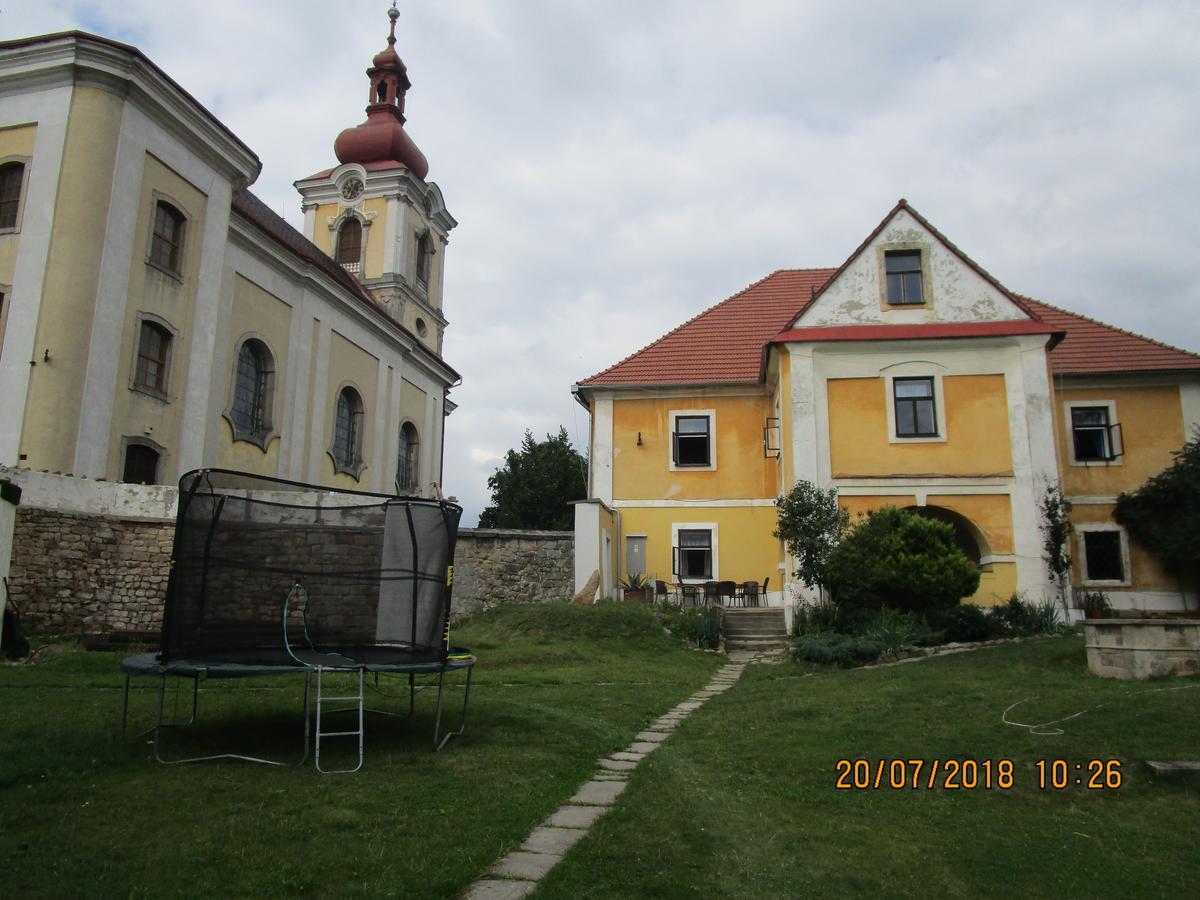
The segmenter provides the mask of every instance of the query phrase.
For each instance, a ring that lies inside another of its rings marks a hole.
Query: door
[[[645,575],[646,571],[645,557],[646,551],[646,536],[627,536],[626,569],[628,575]]]

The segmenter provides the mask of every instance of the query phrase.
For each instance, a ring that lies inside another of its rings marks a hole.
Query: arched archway
[[[935,506],[912,506],[905,508],[910,512],[925,517],[945,522],[953,527],[956,543],[965,556],[972,562],[978,565],[991,556],[991,549],[985,537],[978,527],[963,515],[947,508]]]

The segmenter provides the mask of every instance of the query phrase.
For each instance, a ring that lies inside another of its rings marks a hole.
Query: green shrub
[[[998,620],[979,607],[971,604],[960,604],[948,609],[930,611],[927,616],[930,627],[941,632],[945,642],[972,642],[989,640],[1001,635],[1003,631]]]
[[[829,555],[827,571],[834,598],[840,606],[877,610],[886,605],[902,611],[916,611],[951,607],[978,589],[979,571],[963,554],[956,544],[953,527],[947,523],[923,517],[892,507],[869,512]]]
[[[797,635],[808,634],[817,634],[828,631],[836,631],[841,630],[840,625],[841,611],[837,605],[829,601],[821,601],[814,604],[800,604],[795,607],[794,630]]]
[[[911,648],[917,644],[920,636],[928,631],[928,626],[914,614],[897,611],[885,606],[863,627],[862,636],[881,645],[884,652],[892,652]]]
[[[1083,592],[1078,596],[1079,608],[1091,617],[1106,616],[1114,611],[1109,598],[1105,593],[1097,591],[1095,592]]]
[[[721,611],[716,607],[706,608],[664,606],[660,612],[661,620],[666,628],[678,637],[701,648],[714,649],[719,646]]]
[[[820,664],[832,664],[844,667],[874,663],[885,651],[884,645],[868,637],[836,632],[827,632],[819,634],[802,636],[796,639],[795,644],[796,654],[799,659]]]
[[[1052,601],[1033,603],[1023,600],[1019,594],[1014,594],[1006,604],[993,608],[991,615],[1001,633],[1008,636],[1028,636],[1040,634],[1055,634],[1061,632],[1065,626],[1060,620],[1057,605]]]

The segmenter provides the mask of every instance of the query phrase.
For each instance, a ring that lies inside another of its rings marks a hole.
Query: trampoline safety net
[[[454,551],[461,508],[448,502],[341,491],[226,470],[207,469],[190,472],[181,479],[172,564],[164,609],[161,661],[192,659],[270,665],[354,665],[443,661],[447,653]]]

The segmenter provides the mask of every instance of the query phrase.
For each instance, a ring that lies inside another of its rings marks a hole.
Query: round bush
[[[978,568],[966,558],[956,544],[953,527],[947,523],[913,514],[894,507],[887,507],[868,513],[832,552],[828,561],[828,574],[834,600],[840,605],[876,610],[886,606],[903,611],[919,611],[950,608],[977,590],[979,582]]]

